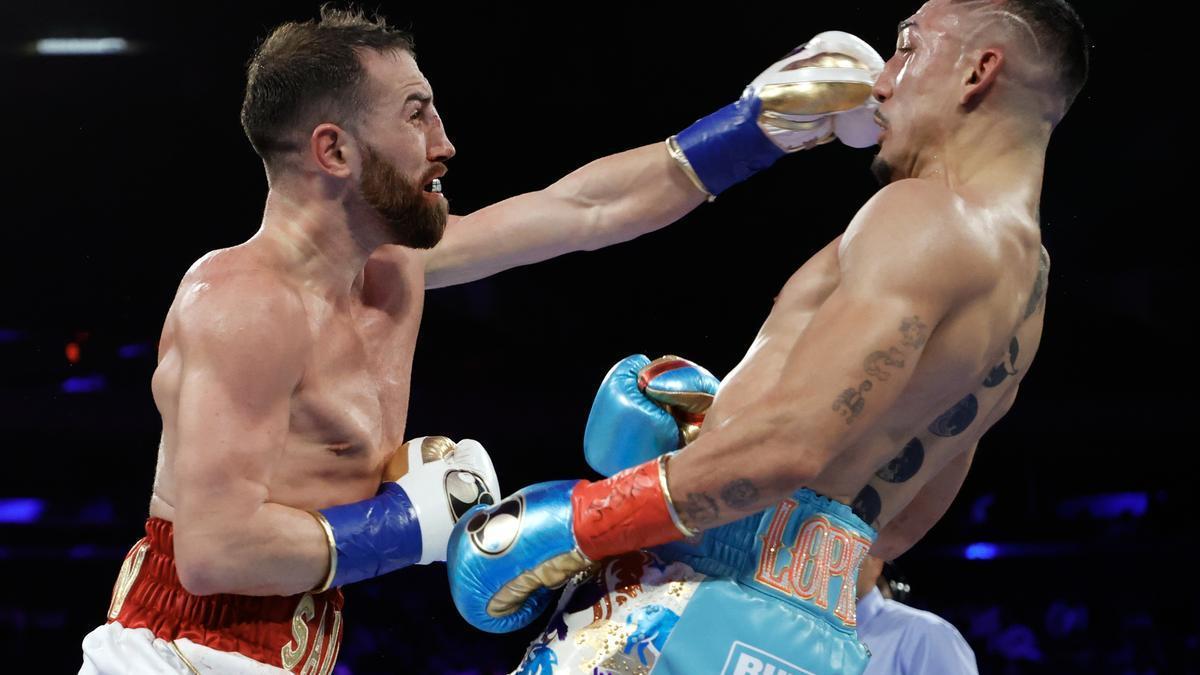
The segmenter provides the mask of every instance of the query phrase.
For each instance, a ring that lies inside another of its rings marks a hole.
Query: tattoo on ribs
[[[1042,248],[1040,253],[1039,262],[1039,270],[1027,305],[1024,314],[1024,318],[1027,319],[1033,315],[1037,310],[1044,298],[1048,280],[1049,260],[1046,250]]]
[[[871,486],[867,484],[856,497],[851,505],[852,511],[868,524],[873,524],[878,518],[882,509],[882,501],[878,492]]]
[[[899,454],[886,465],[877,471],[875,475],[882,480],[892,483],[901,483],[907,481],[917,474],[923,463],[925,452],[923,445],[918,438],[913,438],[902,450]]]
[[[725,485],[722,489],[720,494],[722,499],[727,506],[737,509],[744,509],[753,505],[758,496],[758,490],[749,479],[737,479]]]
[[[688,494],[685,500],[677,506],[681,517],[688,525],[702,526],[717,520],[719,513],[719,508],[716,501],[710,496],[705,493],[694,492]]]
[[[978,413],[978,401],[973,394],[969,394],[940,416],[928,426],[928,431],[936,436],[945,437],[952,437],[962,433],[974,420]]]
[[[1010,342],[1009,349],[1009,356],[1008,365],[1003,361],[993,368],[983,383],[984,387],[991,388],[996,387],[1009,377],[1017,374],[1016,361],[1019,354],[1019,343],[1017,338],[1013,337]]]

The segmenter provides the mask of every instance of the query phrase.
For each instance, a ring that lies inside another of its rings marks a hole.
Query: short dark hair
[[[1000,0],[997,4],[1027,23],[1042,46],[1045,57],[1051,60],[1057,71],[1061,91],[1069,108],[1089,77],[1089,39],[1082,21],[1075,9],[1064,0]],[[959,3],[971,0],[954,0]]]
[[[327,4],[321,7],[319,20],[286,23],[275,28],[254,53],[247,66],[247,81],[241,112],[242,127],[256,152],[270,165],[273,158],[281,152],[296,148],[285,138],[303,118],[305,113],[322,103],[332,106],[334,113],[347,118],[359,110],[368,99],[365,70],[357,52],[363,48],[383,52],[400,49],[414,54],[414,44],[410,33],[390,27],[384,18],[366,16],[362,11],[354,8],[338,9]]]

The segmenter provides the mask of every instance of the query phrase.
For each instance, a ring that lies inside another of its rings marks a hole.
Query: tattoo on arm
[[[884,367],[903,368],[905,364],[902,352],[895,347],[891,347],[887,352],[881,351],[874,352],[864,360],[864,369],[867,375],[881,381],[886,381],[891,375]]]
[[[706,525],[715,521],[719,515],[719,508],[717,502],[706,493],[694,492],[689,494],[682,502],[676,505],[681,518],[689,527],[693,526],[702,529]]]
[[[736,509],[743,510],[752,506],[758,498],[758,490],[749,479],[737,479],[725,485],[721,490],[721,498],[727,506]]]
[[[927,325],[921,321],[919,317],[913,316],[903,321],[900,329],[903,336],[902,343],[903,344],[913,349],[921,349],[926,343],[929,336],[929,329]]]
[[[893,346],[885,350],[875,351],[864,359],[863,368],[867,376],[878,382],[887,381],[893,372],[889,369],[898,370],[906,366],[905,353],[899,346]],[[873,385],[872,379],[865,379],[857,387],[845,388],[832,404],[832,410],[843,413],[846,424],[850,425],[861,415],[866,403],[864,394],[872,389]],[[907,347],[911,350],[918,350],[926,344],[929,336],[929,327],[916,316],[904,318],[899,328],[901,335],[901,346]]]
[[[834,401],[832,409],[843,413],[847,425],[853,423],[861,413],[865,406],[865,401],[863,394],[872,388],[871,380],[864,380],[858,388],[849,388],[843,391],[838,398]]]

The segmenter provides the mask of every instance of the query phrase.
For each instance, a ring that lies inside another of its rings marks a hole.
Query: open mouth
[[[435,178],[429,183],[424,186],[424,191],[435,194],[442,194],[442,184],[440,178]]]

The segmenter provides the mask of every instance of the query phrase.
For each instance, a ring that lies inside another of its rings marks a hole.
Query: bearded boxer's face
[[[373,208],[392,234],[394,243],[413,248],[425,249],[435,246],[442,238],[448,214],[448,202],[438,194],[428,192],[425,184],[418,184],[405,178],[396,168],[385,160],[370,146],[365,147],[360,188],[360,193],[365,202]]]
[[[880,104],[876,119],[884,130],[880,140],[880,149],[872,168],[883,184],[916,175],[926,152],[940,147],[955,125],[958,106],[960,64],[963,54],[961,32],[965,27],[958,6],[949,4],[948,0],[932,0],[899,26],[895,53],[887,62],[873,92]]]
[[[444,231],[448,212],[448,201],[434,185],[446,171],[444,162],[456,154],[433,104],[431,87],[408,52],[398,51],[385,54],[367,50],[362,53],[364,67],[368,75],[369,109],[364,112],[361,130],[362,165],[358,193],[388,227],[397,244],[415,248],[430,248],[439,242]]]

